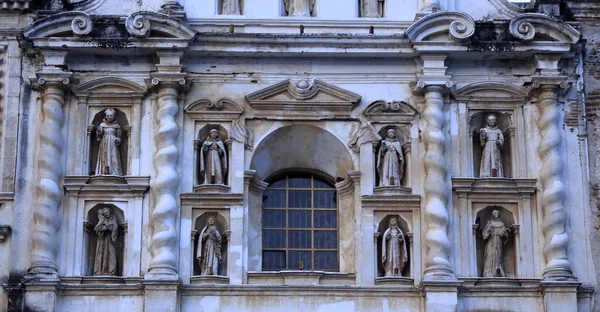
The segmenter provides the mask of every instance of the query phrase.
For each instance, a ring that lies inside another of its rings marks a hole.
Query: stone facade
[[[451,0],[207,0],[185,1],[139,0],[0,1],[0,176],[0,310],[15,311],[379,311],[598,311],[600,298],[595,292],[600,271],[598,195],[600,191],[598,82],[600,78],[596,25],[600,7],[589,1],[561,1]]]

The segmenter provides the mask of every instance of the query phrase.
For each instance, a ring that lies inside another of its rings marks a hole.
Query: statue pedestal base
[[[225,285],[229,284],[229,279],[227,276],[209,275],[203,275],[201,276],[192,276],[190,280],[191,285],[192,284],[214,284]]]
[[[414,281],[412,278],[400,276],[396,276],[398,277],[377,277],[375,283],[375,285],[394,286],[401,285],[414,286]]]
[[[399,195],[406,194],[410,195],[412,191],[411,188],[406,187],[402,186],[378,186],[374,188],[374,194],[377,195]]]
[[[230,193],[230,190],[229,186],[218,184],[205,184],[203,185],[198,185],[194,186],[194,191],[195,193],[208,194],[223,194]]]

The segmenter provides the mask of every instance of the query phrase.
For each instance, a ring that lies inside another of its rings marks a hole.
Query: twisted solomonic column
[[[569,279],[573,278],[570,262],[567,255],[567,251],[569,240],[565,227],[567,217],[563,203],[565,196],[565,186],[562,180],[564,165],[560,153],[563,149],[563,140],[561,124],[561,109],[558,102],[558,95],[559,87],[566,87],[565,78],[556,77],[549,83],[534,81],[534,86],[537,90],[537,97],[540,114],[538,125],[541,136],[541,140],[538,146],[537,151],[541,161],[539,175],[542,196],[541,205],[543,216],[542,231],[544,235],[544,244],[543,253],[546,263],[543,275],[545,279],[555,280]]]
[[[451,81],[444,85],[427,85],[421,80],[417,86],[424,93],[425,101],[423,111],[423,117],[426,123],[423,135],[423,139],[425,147],[424,167],[425,171],[424,194],[425,202],[424,216],[426,228],[424,240],[425,246],[425,260],[424,279],[454,279],[454,275],[449,262],[450,242],[447,229],[449,216],[447,211],[448,191],[450,187],[446,181],[447,172],[445,156],[445,147],[447,139],[443,130],[445,122],[445,117],[443,112],[444,102],[443,94],[447,88],[452,86]]]
[[[42,121],[39,131],[39,141],[36,195],[33,211],[33,225],[31,233],[32,241],[30,259],[30,266],[28,271],[29,279],[43,278],[58,279],[57,261],[58,241],[58,231],[60,223],[59,208],[63,194],[61,184],[64,173],[61,156],[64,148],[64,141],[62,137],[62,129],[64,122],[64,116],[63,107],[65,103],[65,90],[69,83],[70,73],[50,74],[43,74],[39,73],[37,83],[43,91],[42,116]]]
[[[177,140],[179,133],[179,126],[175,118],[179,111],[179,90],[185,83],[184,74],[172,74],[167,77],[161,78],[153,78],[151,82],[158,89],[156,119],[157,125],[154,130],[154,138],[156,150],[153,161],[156,172],[156,176],[151,186],[154,197],[154,206],[150,213],[151,237],[150,244],[151,260],[148,272],[149,279],[178,279],[177,268],[178,232],[176,228],[179,210],[177,196],[179,185],[179,176],[177,170],[177,164],[180,152],[177,146]]]

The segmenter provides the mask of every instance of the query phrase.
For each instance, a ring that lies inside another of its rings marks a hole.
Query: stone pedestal
[[[57,305],[57,293],[60,283],[58,280],[51,280],[49,281],[45,281],[25,282],[25,288],[26,290],[23,311],[49,312],[54,312]]]
[[[144,283],[144,312],[174,312],[179,311],[180,295],[179,293],[180,281],[174,281],[170,282],[164,281],[145,280]]]
[[[543,288],[544,300],[544,311],[550,312],[578,311],[577,300],[577,290],[581,283],[573,281],[542,281],[541,283]]]
[[[458,281],[424,281],[422,285],[425,292],[425,311],[430,312],[453,312],[457,311],[458,303],[458,298],[457,296],[458,288],[462,283]]]

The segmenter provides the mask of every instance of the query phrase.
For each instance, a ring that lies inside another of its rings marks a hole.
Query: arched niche
[[[119,152],[121,164],[122,175],[127,175],[129,171],[129,159],[128,155],[130,142],[131,127],[129,126],[129,122],[127,118],[127,114],[121,110],[113,107],[116,113],[115,118],[121,129],[122,135],[119,147]],[[98,175],[102,173],[96,173],[96,168],[98,157],[98,152],[100,143],[96,134],[96,130],[104,120],[105,114],[105,109],[103,109],[95,114],[92,120],[92,125],[88,130],[90,139],[89,154],[89,175]]]
[[[99,209],[102,209],[106,207],[110,207],[117,220],[119,226],[117,240],[115,244],[117,267],[115,276],[123,276],[124,259],[125,241],[125,234],[127,230],[127,224],[124,217],[124,211],[113,204],[97,204],[88,211],[86,215],[86,219],[84,223],[84,228],[86,235],[85,240],[87,243],[86,254],[87,258],[84,271],[87,276],[94,276],[94,265],[96,253],[97,239],[98,238],[94,228],[99,222],[98,213]]]
[[[276,173],[295,168],[302,168],[318,170],[336,179],[346,179],[349,171],[353,170],[354,166],[352,156],[344,144],[336,137],[326,130],[315,126],[305,125],[290,125],[278,129],[267,135],[258,145],[250,162],[250,169],[256,170],[256,178],[262,181]]]
[[[208,211],[201,214],[194,221],[194,234],[192,238],[193,254],[193,270],[192,275],[197,276],[201,275],[200,264],[198,261],[198,244],[201,244],[200,233],[207,224],[208,219],[211,217],[215,217],[215,224],[222,237],[221,253],[222,257],[217,276],[227,276],[227,265],[229,246],[229,226],[227,218],[220,213]]]
[[[224,174],[223,180],[224,180],[222,185],[230,185],[229,177],[229,173],[231,154],[231,146],[229,138],[229,133],[221,124],[211,123],[207,124],[198,131],[197,138],[195,141],[195,186],[204,185],[203,177],[200,169],[200,165],[202,149],[202,145],[207,139],[211,130],[214,129],[218,130],[218,136],[225,148],[227,153],[225,160],[227,166],[227,170]],[[195,190],[197,191],[200,189],[196,186]]]
[[[396,134],[396,138],[400,141],[402,148],[402,152],[404,161],[403,166],[403,175],[399,186],[407,186],[408,182],[409,174],[408,176],[410,166],[409,162],[410,160],[410,130],[409,126],[404,126],[388,125],[381,128],[378,132],[378,135],[383,139],[378,144],[375,150],[375,178],[376,176],[375,185],[380,188],[380,179],[379,172],[378,168],[380,159],[377,158],[378,152],[382,145],[382,141],[386,139],[387,135],[387,131],[391,129],[395,130]]]
[[[396,218],[398,226],[402,231],[406,242],[407,254],[407,261],[401,273],[402,277],[411,277],[411,270],[412,242],[407,234],[410,233],[410,229],[408,223],[402,216],[398,215],[386,215],[379,223],[374,225],[377,230],[376,251],[377,252],[376,256],[377,264],[376,263],[377,271],[377,277],[384,277],[385,275],[382,260],[382,246],[383,236],[386,230],[388,229],[390,220],[392,218]]]
[[[513,158],[513,145],[516,144],[514,136],[514,129],[513,122],[509,114],[505,112],[493,111],[481,111],[471,114],[469,121],[472,139],[473,161],[473,171],[475,177],[479,177],[483,148],[481,145],[480,130],[486,126],[486,122],[485,119],[487,115],[492,114],[496,116],[498,127],[502,132],[504,137],[504,143],[500,150],[502,155],[503,173],[505,178],[513,178],[513,168],[514,166],[512,162]]]
[[[503,250],[503,258],[502,262],[504,271],[507,278],[513,278],[517,277],[517,260],[515,232],[515,228],[517,228],[514,214],[509,210],[501,206],[489,206],[479,210],[476,214],[476,218],[473,227],[476,243],[477,277],[483,277],[484,257],[486,242],[483,238],[482,233],[487,223],[492,217],[492,213],[494,210],[498,210],[500,214],[500,219],[509,231],[509,236]]]

